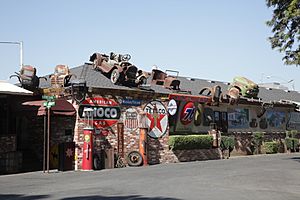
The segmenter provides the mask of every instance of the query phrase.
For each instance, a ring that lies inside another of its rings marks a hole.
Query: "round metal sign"
[[[157,138],[161,137],[166,133],[168,124],[168,120],[167,111],[164,105],[159,101],[152,101],[146,105],[144,109],[144,111],[146,114],[146,124],[149,128],[148,135],[153,138]]]
[[[175,100],[173,99],[171,99],[168,104],[167,110],[168,108],[168,113],[172,116],[176,114],[177,110],[177,104]]]
[[[194,115],[196,110],[193,102],[187,102],[189,103],[185,104],[181,112],[180,116],[180,120],[183,125],[187,125],[191,123],[194,117]]]

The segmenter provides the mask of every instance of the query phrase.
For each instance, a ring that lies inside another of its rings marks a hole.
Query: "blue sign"
[[[132,99],[122,99],[121,104],[127,106],[140,106],[142,102],[142,100]]]

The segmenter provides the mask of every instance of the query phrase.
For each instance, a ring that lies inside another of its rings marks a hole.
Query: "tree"
[[[271,20],[267,21],[267,25],[271,27],[274,34],[272,37],[269,37],[269,40],[273,49],[277,49],[281,52],[285,53],[285,55],[282,59],[286,65],[296,65],[296,66],[300,65],[300,0],[266,0],[267,5],[269,8],[273,8],[273,15]]]

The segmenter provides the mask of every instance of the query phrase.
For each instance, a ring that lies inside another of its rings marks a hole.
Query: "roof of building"
[[[25,89],[12,84],[4,81],[0,81],[0,94],[4,94],[17,95],[33,95],[33,92],[30,91]]]
[[[100,71],[94,70],[90,64],[85,64],[80,66],[70,69],[71,73],[75,75],[77,79],[82,79],[86,81],[88,87],[99,88],[111,89],[128,90],[143,90],[135,87],[129,87],[120,85],[116,85],[111,82],[110,79],[103,75]],[[200,90],[206,87],[212,87],[216,85],[221,86],[223,92],[228,89],[229,83],[220,81],[200,79],[199,78],[179,77],[178,78],[180,81],[180,89],[183,91],[190,91],[192,95],[199,95]],[[296,102],[300,102],[300,93],[296,91],[292,91],[276,89],[271,89],[260,87],[258,97],[262,99],[262,101],[267,102],[277,101],[284,100],[291,100]],[[165,94],[174,93],[174,91],[165,88],[161,86],[155,85],[150,85],[150,80],[148,80],[149,85],[148,89],[152,89],[154,92]],[[50,87],[50,79],[47,75],[48,81],[41,80],[40,87],[45,88]],[[70,79],[74,81],[75,76]]]

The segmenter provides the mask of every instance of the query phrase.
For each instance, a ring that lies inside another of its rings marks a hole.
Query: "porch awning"
[[[51,107],[51,109],[50,110],[52,114],[56,115],[71,116],[76,115],[76,111],[72,104],[67,101],[68,100],[62,99],[55,99],[55,106]],[[29,106],[34,106],[39,107],[37,115],[40,116],[46,115],[47,114],[47,110],[46,109],[43,105],[44,102],[46,102],[46,100],[37,100],[35,101],[29,101],[22,103],[22,105]]]
[[[7,82],[1,81],[0,82],[0,94],[4,94],[17,95],[33,95],[33,92],[30,91],[25,89],[12,84]]]

